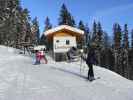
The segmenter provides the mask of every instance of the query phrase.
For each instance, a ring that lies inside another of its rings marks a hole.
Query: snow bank
[[[15,53],[17,50],[13,48],[0,45],[0,52],[7,53],[5,52],[10,53]]]
[[[87,76],[87,72],[88,68],[87,67],[84,63],[76,62],[72,63],[62,62],[59,63],[55,62],[48,56],[48,64],[34,65],[32,65],[32,58],[17,54],[13,51],[17,51],[15,49],[4,47],[5,46],[0,46],[0,100],[100,100],[133,100],[133,82],[124,78],[117,74],[106,69],[96,66],[94,66],[95,77],[100,77],[100,79],[98,79],[92,82],[87,81],[85,78]]]

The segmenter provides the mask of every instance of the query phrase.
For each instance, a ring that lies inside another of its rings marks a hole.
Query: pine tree
[[[131,47],[133,50],[133,29],[131,32]]]
[[[115,23],[113,27],[114,39],[114,47],[115,49],[119,49],[121,46],[121,38],[122,40],[121,35],[122,37],[121,26],[119,24]]]
[[[123,48],[127,48],[125,49],[129,48],[128,33],[128,28],[126,23],[124,26],[124,28],[123,41],[123,46],[122,44]]]
[[[86,24],[85,27],[85,34],[84,32],[85,38],[85,42],[86,46],[88,46],[90,41],[90,32],[88,24]]]
[[[121,46],[121,38],[122,40],[121,35],[122,37],[121,33],[122,34],[120,25],[117,23],[115,23],[113,27],[114,35],[114,51],[113,49],[115,62],[114,65],[114,71],[120,74],[121,75],[123,75],[124,72],[122,71],[124,71],[122,65],[123,67],[122,60],[123,60],[122,55],[123,52],[121,48],[120,50]]]
[[[12,0],[14,1],[7,0],[6,3],[6,7],[5,5],[6,8],[2,10],[6,11],[4,13],[5,17],[4,15],[5,22],[5,26],[3,28],[4,32],[3,33],[2,39],[3,37],[3,44],[6,45],[11,46],[15,46],[16,42],[17,31],[16,27],[17,28],[18,15],[16,14],[20,13],[18,11],[18,7],[20,7],[19,0]]]
[[[124,76],[129,79],[129,75],[130,69],[129,63],[128,60],[129,62],[128,56],[129,58],[129,54],[128,51],[129,53],[128,49],[123,49],[122,62],[123,67],[124,71],[123,69],[124,73]]]
[[[97,49],[101,49],[103,47],[103,43],[104,39],[103,36],[103,32],[100,22],[96,23],[94,20],[93,27],[93,33],[92,31],[93,35],[92,33],[92,38],[91,42],[94,43],[95,43],[95,44],[97,48]]]
[[[3,6],[0,7],[0,30],[1,44],[15,47],[18,47],[18,43],[19,44],[22,42],[26,42],[30,41],[31,32],[30,21],[29,13],[27,9],[23,9],[20,4],[20,0],[3,0],[1,1],[0,2],[1,5],[1,2]]]
[[[97,43],[98,47],[102,48],[103,46],[103,31],[101,25],[100,21],[99,23],[98,21],[97,27],[97,31],[96,38],[95,42]]]
[[[101,51],[103,47],[103,31],[100,23],[99,21],[96,25],[96,32],[94,40],[94,42],[96,46],[96,50],[97,58],[100,66],[101,64]]]
[[[6,16],[7,12],[7,6],[8,2],[5,0],[0,0],[0,29],[4,24],[4,22],[9,14]],[[8,9],[8,11],[9,11],[9,10]]]
[[[45,21],[44,25],[45,23],[44,32],[52,28],[52,23],[51,25],[50,20],[47,16]],[[47,39],[45,35],[46,34],[42,34],[41,38],[40,39],[40,44],[43,45],[49,46],[48,45]]]
[[[32,44],[32,40],[31,36],[32,38],[31,29],[31,25],[30,24],[31,18],[30,18],[28,9],[23,9],[22,7],[18,7],[17,10],[18,10],[17,15],[17,22],[16,20],[17,27],[16,25],[17,31],[16,38],[15,43],[16,41],[15,45],[16,43],[16,48],[19,48],[19,46],[22,47],[18,44],[24,43],[22,42],[27,42]]]
[[[46,45],[47,41],[46,42],[46,37],[43,33],[40,39],[40,43],[38,44],[42,45]]]
[[[85,26],[83,22],[83,21],[80,20],[78,26],[78,28],[84,31],[85,31]]]
[[[110,45],[109,40],[110,40],[107,32],[103,32],[104,44],[105,49],[106,48],[110,47]]]
[[[38,23],[37,17],[35,17],[32,22],[33,26],[32,24],[32,29],[33,39],[33,43],[37,44],[35,45],[39,44],[40,36],[39,25],[39,21]]]
[[[128,58],[129,69],[130,67],[129,71],[130,79],[133,80],[133,66],[132,68],[133,64],[133,48],[131,49],[129,49],[128,54],[129,54],[128,56],[129,60]]]
[[[73,17],[69,11],[67,9],[65,5],[66,4],[63,4],[60,11],[59,22],[58,24],[61,25],[66,25],[75,26],[75,21]]]
[[[47,15],[45,22],[45,26],[44,31],[45,31],[52,28],[52,23],[51,25],[50,20],[48,16]]]
[[[90,42],[94,42],[96,38],[97,30],[97,25],[95,21],[94,21],[93,25],[92,36],[92,41]]]
[[[83,31],[85,31],[85,26],[83,22],[83,21],[80,20],[78,26],[78,28],[82,30]],[[79,46],[80,44],[79,48],[83,48],[85,45],[85,36],[83,36],[82,39],[81,43],[78,43]]]
[[[20,1],[18,0],[5,0],[3,3],[4,7],[3,5],[4,8],[0,8],[2,12],[2,16],[0,16],[0,17],[2,20],[3,25],[0,29],[2,41],[0,42],[5,45],[12,46],[16,47],[16,45],[23,41],[27,41],[28,39],[28,34],[30,34],[30,27],[28,18],[29,16],[28,12],[29,13],[27,9],[23,9],[20,4]],[[1,0],[3,1],[4,1],[4,0]]]
[[[31,34],[29,19],[30,21],[29,13],[28,9],[24,9],[22,13],[22,20],[21,18],[22,24],[21,22],[22,26],[22,28],[23,32],[22,30],[23,34],[23,39],[21,39],[25,42],[30,42],[30,35],[31,37],[30,32]]]
[[[71,16],[70,25],[71,26],[75,27],[76,24],[73,16]]]

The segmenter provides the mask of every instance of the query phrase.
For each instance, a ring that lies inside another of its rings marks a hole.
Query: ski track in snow
[[[80,73],[80,62],[66,63],[68,62],[54,62],[49,56],[48,59],[48,64],[34,65],[32,65],[32,58],[30,57],[18,54],[18,50],[13,49],[8,47],[0,46],[0,100],[133,100],[133,82],[124,78],[117,74],[103,68],[98,67],[94,65],[94,69],[95,77],[100,77],[100,79],[98,79],[92,82],[87,81],[85,78],[87,75],[87,71],[88,69],[85,63],[85,61],[82,65],[82,69]]]

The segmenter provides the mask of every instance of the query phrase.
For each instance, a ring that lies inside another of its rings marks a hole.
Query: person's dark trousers
[[[93,65],[92,64],[88,64],[89,69],[88,72],[88,78],[89,80],[93,80],[94,78]]]
[[[67,55],[69,61],[70,59],[70,55],[67,51]]]

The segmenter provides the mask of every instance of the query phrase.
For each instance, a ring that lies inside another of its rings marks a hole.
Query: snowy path
[[[0,100],[133,100],[133,82],[126,79],[112,72],[102,68],[96,67],[95,68],[95,76],[98,77],[100,76],[101,78],[93,82],[85,81],[87,80],[83,77],[86,77],[87,73],[87,66],[82,74],[81,75],[79,70],[80,62],[71,64],[72,63],[67,63],[63,62],[59,63],[56,63],[49,58],[50,60],[48,64],[34,65],[32,65],[32,60],[30,57],[14,54],[12,49],[7,50],[7,48],[1,47],[0,48]]]

